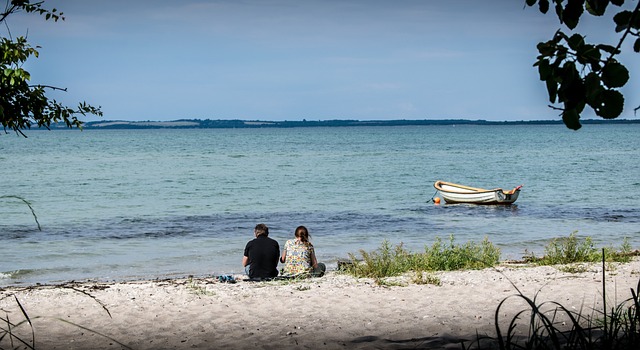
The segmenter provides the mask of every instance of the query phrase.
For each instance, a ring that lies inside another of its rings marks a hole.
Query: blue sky
[[[538,80],[537,71],[532,65],[537,55],[536,43],[550,39],[559,26],[554,14],[541,15],[535,8],[526,8],[524,0],[317,0],[158,0],[154,1],[118,0],[48,0],[44,5],[64,11],[65,22],[47,22],[35,15],[22,14],[9,19],[12,36],[28,34],[29,41],[40,46],[40,58],[29,61],[25,68],[32,74],[32,82],[68,88],[68,92],[55,92],[51,96],[74,106],[79,100],[102,106],[105,120],[158,120],[193,119],[298,120],[357,119],[361,120],[420,119],[559,120],[558,111],[550,110],[544,84]],[[627,101],[623,118],[634,119],[633,108],[640,105],[640,98],[628,91],[640,91],[636,78],[640,71],[639,56],[630,54],[621,58],[633,74],[625,89]],[[587,40],[606,40],[617,44],[612,22],[583,20],[578,29],[589,36]]]

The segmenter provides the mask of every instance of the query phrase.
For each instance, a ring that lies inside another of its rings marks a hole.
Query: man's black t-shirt
[[[249,278],[267,278],[276,277],[278,274],[277,266],[280,252],[278,242],[264,235],[261,235],[256,238],[248,242],[244,251],[244,256],[248,256],[250,265],[249,274]]]

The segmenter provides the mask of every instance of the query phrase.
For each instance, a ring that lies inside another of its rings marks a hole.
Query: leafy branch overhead
[[[640,53],[640,1],[631,9],[625,9],[625,0],[525,0],[528,6],[538,5],[539,11],[546,15],[552,5],[560,22],[572,31],[577,27],[581,17],[585,12],[593,16],[603,16],[610,4],[621,8],[613,18],[616,33],[620,33],[620,40],[612,45],[587,43],[584,36],[578,33],[569,35],[558,29],[551,40],[539,43],[537,47],[539,55],[535,64],[538,68],[540,79],[546,83],[550,104],[562,103],[562,108],[550,107],[561,111],[563,122],[568,128],[576,130],[581,127],[579,119],[587,105],[599,116],[605,119],[614,119],[622,114],[624,107],[624,96],[619,90],[629,81],[629,72],[625,66],[616,60],[626,39],[635,36],[633,50]],[[633,1],[627,0],[627,5]]]
[[[91,114],[102,116],[101,107],[93,107],[85,102],[79,103],[76,108],[70,108],[55,100],[49,99],[46,95],[46,91],[57,90],[67,91],[66,89],[45,85],[30,85],[31,75],[22,67],[31,56],[36,58],[40,55],[36,48],[32,47],[24,36],[13,39],[6,21],[9,15],[19,12],[34,13],[44,16],[46,20],[64,20],[63,13],[56,9],[48,10],[42,7],[44,1],[32,3],[31,0],[6,0],[5,10],[0,13],[0,23],[7,27],[8,36],[0,38],[0,119],[5,132],[9,129],[26,137],[22,131],[29,128],[33,125],[49,128],[52,123],[64,122],[68,127],[81,127],[83,122],[78,119],[78,115],[84,116]]]

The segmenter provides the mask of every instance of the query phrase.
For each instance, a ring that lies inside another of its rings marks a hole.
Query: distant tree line
[[[84,129],[184,129],[213,128],[220,129],[243,128],[287,128],[310,127],[335,127],[390,126],[412,126],[429,125],[433,126],[444,125],[559,125],[564,123],[560,120],[507,121],[468,120],[464,119],[418,120],[406,120],[402,119],[396,120],[323,120],[311,121],[307,120],[299,121],[269,121],[233,119],[229,120],[193,119],[182,119],[164,122],[138,121],[93,121],[84,123]],[[640,120],[616,120],[592,119],[581,121],[585,124],[640,124]],[[56,125],[51,125],[51,129],[61,129],[67,126],[61,123]]]

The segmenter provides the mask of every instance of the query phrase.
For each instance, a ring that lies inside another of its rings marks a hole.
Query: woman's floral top
[[[283,275],[295,275],[312,272],[312,255],[314,251],[313,245],[309,242],[302,242],[296,239],[286,241],[284,249],[286,250],[286,261],[283,270]]]

